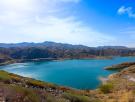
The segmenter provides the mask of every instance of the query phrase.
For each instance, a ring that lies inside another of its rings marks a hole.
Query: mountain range
[[[53,46],[53,47],[57,46],[70,48],[74,47],[75,48],[93,48],[95,47],[90,47],[82,45],[75,45],[63,43],[59,43],[48,41],[44,41],[46,42],[39,43],[29,42],[15,43],[0,43],[0,47],[6,48],[17,47],[38,47]],[[126,49],[129,47],[123,46],[99,46],[94,48],[105,49],[111,48],[114,49]]]
[[[135,48],[130,48],[123,46],[108,46],[90,47],[82,45],[75,45],[59,43],[52,42],[46,41],[48,42],[38,43],[29,43],[25,42],[21,43],[14,43],[8,44],[4,43],[0,43],[0,62],[4,62],[10,59],[15,60],[25,60],[42,59],[74,59],[91,58],[96,58],[100,56],[100,57],[117,56],[135,56]]]

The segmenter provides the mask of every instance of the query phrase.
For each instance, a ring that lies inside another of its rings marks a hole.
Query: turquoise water
[[[112,73],[114,73],[115,72],[111,71],[104,70],[104,67],[124,62],[130,62],[135,61],[135,57],[117,57],[113,59],[102,59],[96,60],[98,59],[80,60],[68,60],[58,61],[40,62],[33,62],[23,63],[19,63],[3,66],[0,67],[0,69],[5,70],[9,72],[15,73],[23,76],[30,77],[42,80],[48,82],[54,83],[60,85],[62,85],[74,88],[83,89],[94,89],[99,86],[101,82],[100,83],[99,77],[103,76],[107,76]]]

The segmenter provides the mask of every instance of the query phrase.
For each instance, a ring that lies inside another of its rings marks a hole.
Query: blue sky
[[[65,43],[76,44],[81,44],[91,46],[101,46],[110,45],[114,46],[119,45],[124,46],[135,47],[135,4],[134,0],[78,0],[1,0],[0,3],[0,42],[3,43],[29,42],[37,42],[52,41]]]

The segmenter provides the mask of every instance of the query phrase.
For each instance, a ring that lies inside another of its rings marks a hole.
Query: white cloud
[[[66,17],[60,17],[59,13],[60,14],[63,14],[67,11],[61,12],[66,5],[64,4],[71,3],[75,3],[75,4],[80,2],[80,0],[52,0],[50,3],[50,0],[2,0],[4,1],[0,1],[0,33],[1,39],[0,37],[0,42],[24,42],[22,41],[30,42],[35,41],[33,42],[52,41],[61,42],[77,44],[85,44],[91,46],[110,44],[115,40],[115,38],[106,34],[101,33],[94,29],[90,26],[85,25],[82,21],[78,20],[77,21],[75,17],[70,14],[66,15]],[[61,5],[63,6],[58,6]]]
[[[133,9],[134,8],[130,7],[121,6],[118,10],[118,14],[122,15],[123,14],[128,14],[129,17],[131,17],[135,18],[135,12],[134,14]]]
[[[110,43],[109,42],[114,40],[115,39],[111,37],[101,33],[89,27],[85,26],[84,25],[82,22],[78,21],[76,21],[74,17],[69,17],[61,19],[60,18],[52,17],[48,16],[50,17],[42,18],[38,18],[37,16],[37,24],[34,25],[34,24],[31,25],[31,29],[29,26],[28,29],[24,28],[23,29],[22,31],[25,31],[22,33],[28,33],[32,36],[34,35],[36,41],[41,41],[48,40],[48,39],[52,41],[54,40],[59,42],[60,41],[67,43],[81,44],[85,44],[93,46],[106,43]],[[31,33],[32,29],[34,29],[33,32],[32,31]],[[38,36],[37,34],[38,32]]]
[[[118,11],[119,14],[123,14],[131,11],[132,8],[131,7],[127,7],[127,8],[123,6],[119,8]]]

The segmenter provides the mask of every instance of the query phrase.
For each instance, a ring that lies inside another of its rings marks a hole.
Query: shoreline
[[[40,62],[45,61],[57,61],[70,60],[78,60],[76,59],[80,60],[82,59],[83,60],[87,60],[92,59],[92,60],[97,59],[101,60],[99,59],[113,59],[113,57],[111,56],[96,56],[98,57],[93,57],[87,58],[89,57],[83,58],[42,58],[28,59],[16,59],[8,60],[2,63],[0,63],[0,66],[9,65],[10,64],[19,63],[32,62],[39,62],[42,61]]]
[[[94,57],[90,57],[78,58],[42,58],[28,59],[11,59],[6,61],[2,63],[0,63],[0,66],[9,65],[9,64],[20,63],[33,62],[47,61],[58,61],[71,60],[97,60],[95,59],[99,60],[103,60],[110,59],[110,60],[116,57],[135,57],[135,56],[98,56]],[[107,68],[106,66],[105,69]]]
[[[44,61],[42,62],[47,61],[57,61],[70,60],[76,60],[72,58],[40,58],[38,59],[27,59],[23,60],[25,59],[21,60],[16,60],[18,61],[12,60],[7,62],[3,64],[0,64],[0,66],[4,66],[12,64],[22,63],[31,62],[40,62]],[[101,76],[98,78],[100,82],[100,85],[105,84],[111,79],[113,75],[117,74],[119,72],[117,69],[115,73],[112,73],[105,77]],[[78,60],[80,60],[83,59],[81,60],[89,59],[93,60],[97,58],[78,58]],[[98,87],[94,89],[87,89],[90,90],[94,90],[98,88]],[[80,90],[84,90],[86,89],[82,89]]]
[[[101,84],[106,84],[109,79],[109,76],[113,74],[111,74],[106,77],[101,77],[103,76],[99,77],[99,79],[101,82]]]
[[[102,85],[107,84],[109,80],[113,79],[114,77],[115,76],[120,73],[118,70],[117,72],[109,74],[109,75],[105,77],[101,76],[97,79],[99,79],[99,81],[101,81],[100,85]],[[46,82],[42,80],[37,79],[29,77],[27,77],[17,74],[12,73],[7,71],[1,70],[0,71],[2,71],[12,74],[25,78],[27,78],[39,81]],[[89,90],[93,91],[98,89],[98,87],[94,89],[79,89],[66,86],[61,86],[64,87],[77,90]],[[22,62],[15,62],[18,63],[24,63]],[[56,85],[58,84],[51,83],[52,84]],[[35,60],[31,60],[34,61],[35,61]],[[48,83],[49,83],[51,82],[47,82]],[[57,85],[60,86],[62,85]],[[13,64],[12,62],[11,64]],[[63,60],[63,59],[62,58],[62,60]],[[67,60],[68,60],[68,59],[67,58]],[[36,60],[36,61],[37,61],[38,60]],[[128,68],[128,67],[127,66],[127,68]]]
[[[4,84],[2,85],[5,87],[10,87],[8,91],[11,92],[10,90],[14,90],[13,87],[13,86],[19,88],[19,90],[25,89],[30,90],[37,90],[32,92],[36,92],[43,92],[48,95],[54,95],[54,97],[63,98],[62,96],[66,94],[65,93],[71,97],[71,100],[75,98],[75,99],[82,100],[84,101],[77,101],[80,102],[118,102],[129,102],[129,100],[134,100],[135,93],[134,95],[135,86],[134,88],[135,82],[135,64],[134,66],[128,67],[120,72],[113,73],[105,77],[99,77],[99,78],[101,81],[100,86],[94,89],[78,89],[55,84],[49,82],[39,80],[34,78],[24,77],[19,75],[4,71],[0,70],[0,77],[2,78],[0,81],[1,82],[0,85]],[[126,94],[127,98],[127,101],[123,101],[123,100]],[[93,101],[93,97],[94,99],[95,100],[99,100],[101,101]],[[85,101],[84,98],[88,99],[88,101]],[[58,102],[56,101],[51,101],[54,102]],[[90,98],[91,101],[89,101]],[[71,102],[73,102],[72,101],[68,101]],[[42,94],[37,94],[40,95]],[[22,90],[21,92],[23,92]],[[68,102],[67,100],[66,102]]]
[[[127,62],[123,63],[110,66],[103,68],[106,70],[118,70],[118,71],[126,68],[127,67],[131,67],[129,66],[135,65],[135,64],[134,60],[133,62]]]

